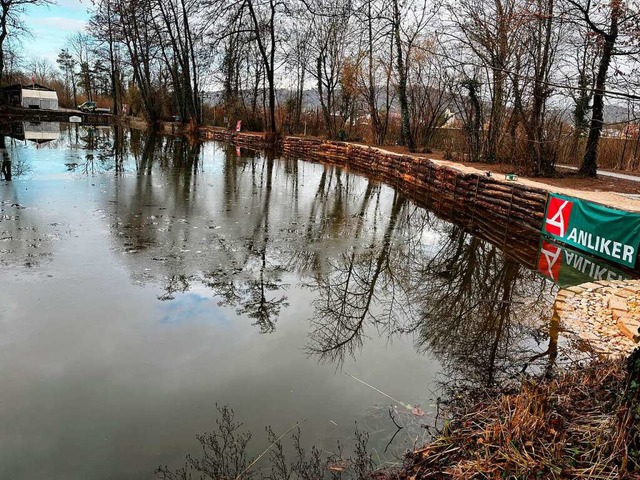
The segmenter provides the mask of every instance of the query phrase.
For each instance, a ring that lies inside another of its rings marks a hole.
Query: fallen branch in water
[[[370,388],[392,400],[397,403],[401,405],[409,410],[413,410],[413,406],[410,404],[406,404],[398,400],[377,388],[370,384],[354,376],[347,372],[345,372],[346,375],[361,383]]]
[[[244,469],[234,480],[239,480],[272,448],[284,437],[296,428],[305,423],[308,419],[305,419],[301,422],[296,422],[291,428],[281,435],[275,440],[259,455],[255,458],[253,462]]]

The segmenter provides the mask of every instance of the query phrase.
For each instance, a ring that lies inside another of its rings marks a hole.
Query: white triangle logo
[[[564,201],[560,206],[555,214],[552,218],[547,218],[547,224],[559,228],[561,238],[565,236],[565,227],[566,223],[563,212],[564,208],[569,204],[569,201]]]
[[[562,252],[561,248],[556,248],[555,251],[550,251],[543,248],[541,250],[541,254],[543,254],[547,262],[548,270],[548,276],[555,279],[553,272],[553,269],[560,256]]]

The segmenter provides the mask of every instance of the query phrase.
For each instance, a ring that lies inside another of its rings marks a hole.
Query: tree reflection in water
[[[164,281],[162,301],[193,289],[194,284],[205,286],[221,304],[252,320],[262,333],[274,332],[278,318],[289,306],[287,277],[293,275],[314,294],[307,352],[323,360],[340,363],[362,347],[371,328],[379,335],[412,335],[418,349],[436,356],[451,377],[461,377],[474,383],[491,384],[511,376],[533,360],[552,358],[558,335],[540,328],[549,304],[549,285],[490,243],[467,233],[462,227],[444,221],[373,180],[365,180],[331,166],[313,166],[314,175],[305,176],[297,161],[276,159],[270,154],[238,155],[234,147],[224,148],[221,173],[222,191],[216,193],[214,211],[205,199],[210,193],[199,176],[203,172],[201,146],[176,138],[131,133],[127,140],[137,174],[133,185],[116,183],[113,230],[122,247],[133,254],[131,271],[151,270],[140,281]],[[541,343],[551,344],[547,352],[542,352]]]
[[[288,287],[281,279],[284,271],[270,251],[272,197],[275,160],[273,156],[262,157],[236,158],[234,149],[225,150],[223,205],[212,205],[223,212],[218,214],[203,199],[212,189],[203,187],[198,175],[202,172],[201,146],[182,139],[151,135],[131,137],[131,149],[137,174],[133,189],[129,190],[127,181],[117,187],[114,202],[116,221],[113,226],[127,251],[138,255],[146,253],[138,264],[143,265],[145,256],[151,266],[137,269],[153,271],[146,276],[153,280],[164,279],[161,300],[173,300],[177,294],[189,291],[195,283],[208,287],[221,305],[235,308],[237,313],[252,319],[263,334],[273,332],[281,309],[288,307],[287,296],[275,293]],[[242,219],[242,238],[229,237],[226,229],[215,230],[211,222],[224,222],[232,228],[240,222],[234,219]],[[251,191],[249,205],[243,205],[243,198]]]
[[[353,246],[351,252],[341,254],[337,259],[329,260],[330,268],[326,275],[318,277],[315,288],[318,293],[318,299],[314,301],[314,314],[310,336],[309,352],[320,355],[323,359],[341,360],[345,354],[351,354],[363,344],[364,325],[367,319],[377,325],[392,329],[406,316],[409,305],[408,297],[399,298],[404,291],[401,284],[397,284],[395,274],[389,262],[392,242],[398,221],[407,201],[397,193],[393,199],[390,217],[382,237],[382,245],[371,244],[362,251]],[[370,182],[363,198],[359,219],[355,232],[355,238],[360,238],[366,211],[374,195]],[[379,190],[375,199],[379,200]]]
[[[460,377],[477,384],[489,385],[502,378],[511,376],[519,370],[535,346],[531,344],[531,333],[538,328],[550,305],[545,283],[494,246],[467,234],[459,227],[451,226],[449,230],[446,242],[435,256],[415,267],[416,283],[422,286],[414,290],[414,302],[419,305],[419,315],[412,327],[418,334],[417,347],[435,353],[452,376]]]
[[[51,260],[53,255],[53,248],[52,243],[64,236],[64,229],[60,224],[48,225],[44,224],[34,208],[27,208],[23,204],[24,189],[17,186],[16,182],[0,182],[0,268],[23,266],[29,268],[36,267]]]
[[[496,247],[465,232],[461,227],[441,221],[424,210],[416,210],[412,214],[402,213],[408,204],[402,197],[396,196],[381,241],[370,248],[345,254],[332,262],[331,272],[317,280],[319,299],[314,302],[315,310],[308,351],[325,360],[340,362],[363,346],[367,321],[379,332],[413,334],[417,348],[435,355],[445,368],[448,377],[485,385],[513,376],[534,361],[547,356],[553,364],[557,347],[557,328],[550,322],[549,333],[542,328],[550,310],[550,297],[547,284]],[[436,250],[431,249],[421,234],[425,230],[437,235]],[[546,352],[539,352],[539,344],[548,340],[550,345]]]
[[[57,148],[60,141],[69,143],[71,147],[68,151],[69,158],[65,164],[67,171],[89,175],[95,175],[114,171],[118,173],[122,173],[126,136],[123,126],[107,127],[83,126],[76,123],[63,125],[60,130],[63,135],[59,141],[55,141],[52,147]]]
[[[6,149],[7,157],[11,162],[12,181],[7,181],[0,174],[0,267],[5,268],[19,265],[29,268],[36,267],[51,260],[53,255],[52,243],[64,236],[63,229],[59,224],[45,225],[36,208],[25,206],[24,201],[30,196],[27,190],[15,182],[31,172],[31,165],[26,155],[22,154],[17,147],[19,142],[12,138],[1,133],[2,139],[1,145]],[[0,154],[0,163],[4,160]]]
[[[245,315],[254,320],[261,333],[272,333],[275,329],[275,324],[282,308],[289,306],[286,296],[271,297],[272,293],[287,287],[281,280],[282,270],[277,264],[273,264],[268,257],[267,251],[269,239],[271,197],[273,183],[274,157],[269,154],[259,171],[256,167],[255,159],[250,159],[252,191],[255,195],[264,199],[259,206],[258,219],[253,228],[253,233],[246,243],[246,252],[238,268],[228,272],[221,269],[204,275],[204,283],[222,298],[221,305],[236,306],[238,315]],[[239,192],[237,180],[232,172],[226,179],[232,181],[225,190],[228,196],[232,193],[237,200]],[[249,271],[250,275],[247,279],[236,274]],[[227,150],[227,162],[233,162],[232,157]],[[228,245],[224,245],[225,250],[229,249]]]

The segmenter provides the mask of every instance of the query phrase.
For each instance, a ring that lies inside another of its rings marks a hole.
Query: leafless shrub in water
[[[188,454],[185,466],[177,470],[173,471],[166,466],[158,468],[155,473],[158,479],[175,480],[186,480],[192,478],[192,473],[197,473],[206,476],[201,478],[224,479],[234,479],[242,475],[248,466],[247,446],[252,436],[250,432],[241,430],[243,424],[235,421],[235,415],[233,410],[227,406],[216,406],[220,416],[216,421],[217,431],[196,436],[202,447],[201,455],[198,459]],[[246,480],[252,478],[250,472],[241,476]]]
[[[287,480],[291,479],[308,480],[362,480],[374,478],[374,463],[368,449],[369,435],[356,429],[354,450],[352,456],[346,456],[343,447],[339,441],[334,452],[325,452],[313,445],[309,451],[302,447],[300,426],[296,428],[288,437],[291,448],[289,448],[283,435],[278,436],[270,426],[266,428],[269,447],[255,459],[248,456],[248,444],[252,437],[251,433],[242,429],[243,424],[236,421],[234,411],[227,406],[216,406],[220,416],[216,421],[217,431],[196,436],[203,450],[198,458],[189,454],[183,467],[173,470],[167,466],[159,467],[155,472],[157,478],[163,480],[190,480],[194,478],[222,480],[249,480],[255,478],[274,480]],[[270,467],[260,467],[259,462],[268,450]],[[291,451],[294,459],[287,458],[287,451]]]

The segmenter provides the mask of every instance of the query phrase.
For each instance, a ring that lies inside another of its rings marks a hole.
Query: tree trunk
[[[107,3],[107,16],[109,40],[109,52],[111,84],[111,88],[113,100],[113,114],[118,115],[120,114],[118,106],[118,75],[119,77],[114,51],[114,46],[113,27],[110,0]]]
[[[553,173],[555,161],[546,145],[545,122],[546,104],[549,93],[547,85],[548,74],[552,60],[552,22],[554,11],[554,0],[547,0],[546,10],[540,21],[540,33],[544,32],[544,39],[538,38],[538,46],[543,40],[541,55],[537,61],[537,65],[533,91],[532,125],[531,132],[533,136],[533,152],[534,158],[533,165],[535,175],[549,176]]]
[[[407,73],[405,63],[404,53],[402,49],[400,30],[400,13],[398,4],[398,0],[393,0],[393,27],[396,44],[397,53],[396,63],[398,78],[398,93],[401,111],[401,128],[400,143],[408,147],[411,152],[415,151],[415,146],[411,131],[409,106],[407,92]]]
[[[484,154],[485,160],[489,162],[494,162],[498,160],[498,147],[502,134],[502,128],[505,112],[505,100],[506,60],[509,54],[508,49],[508,36],[509,32],[508,19],[508,15],[506,15],[502,0],[495,0],[497,29],[496,36],[496,55],[490,57],[491,61],[493,85],[493,94],[491,100],[491,105],[490,116],[488,120],[488,129]]]
[[[604,44],[599,64],[593,100],[593,105],[592,116],[585,154],[579,172],[583,176],[595,177],[597,173],[597,152],[603,126],[604,116],[604,97],[608,70],[615,47],[618,35],[618,23],[622,7],[620,2],[612,2],[611,21],[608,35],[604,36]]]
[[[368,54],[368,99],[369,112],[371,119],[371,127],[374,143],[378,145],[384,145],[384,133],[381,125],[376,98],[376,87],[374,73],[374,50],[373,29],[373,20],[371,8],[371,0],[369,0],[367,5],[368,9],[367,14]]]
[[[274,142],[277,135],[276,115],[275,114],[276,104],[274,78],[275,54],[275,26],[274,22],[276,5],[270,1],[270,22],[268,23],[270,42],[270,52],[268,53],[261,36],[264,26],[258,19],[253,4],[253,0],[247,0],[247,4],[254,27],[254,31],[259,51],[264,64],[266,77],[268,86],[268,99],[269,103],[268,122],[268,131]]]
[[[5,61],[4,48],[4,43],[8,33],[7,28],[7,21],[9,13],[8,11],[9,7],[4,1],[0,3],[2,8],[0,14],[0,86],[4,78],[4,65]]]
[[[604,95],[608,68],[610,64],[614,42],[607,39],[603,51],[599,66],[593,100],[592,116],[585,154],[579,172],[582,175],[593,177],[597,176],[597,152],[603,126],[604,118]]]

